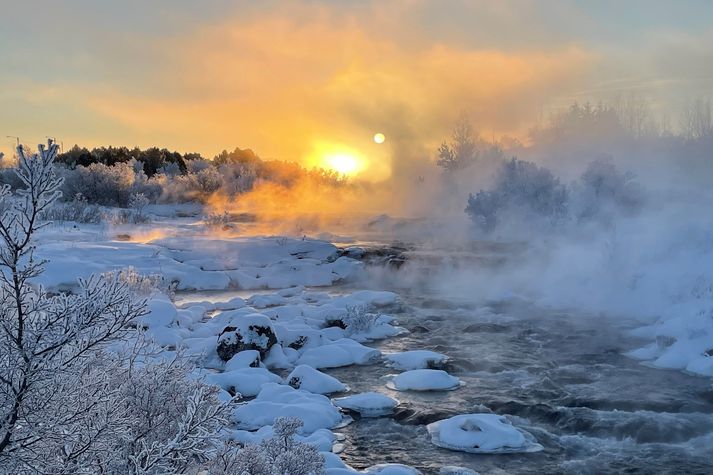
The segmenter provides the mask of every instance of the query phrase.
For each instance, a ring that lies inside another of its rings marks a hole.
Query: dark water
[[[351,387],[353,393],[375,390],[394,396],[402,402],[393,417],[359,420],[338,431],[346,436],[343,459],[357,469],[380,463],[405,463],[428,473],[436,473],[441,465],[458,465],[487,473],[713,473],[713,388],[709,379],[647,367],[623,355],[640,344],[626,333],[627,323],[543,309],[524,301],[474,304],[444,300],[422,288],[412,290],[399,288],[403,306],[394,312],[402,326],[410,330],[410,334],[370,345],[387,352],[427,348],[451,356],[449,371],[467,383],[465,387],[451,392],[394,392],[385,388],[386,375],[397,371],[381,365],[341,368],[327,371]],[[454,452],[431,445],[425,424],[459,414],[490,411],[513,416],[511,421],[533,434],[545,450],[539,453],[483,455]]]

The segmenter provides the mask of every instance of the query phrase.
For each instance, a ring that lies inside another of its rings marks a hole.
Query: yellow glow
[[[338,154],[325,155],[324,161],[327,168],[334,170],[343,175],[352,175],[359,169],[359,162],[356,157],[346,153],[336,153]]]
[[[375,143],[380,144],[384,143],[385,139],[385,135],[382,133],[376,133],[373,138],[373,139]]]
[[[353,176],[361,173],[369,167],[369,161],[359,151],[341,143],[331,143],[319,141],[313,144],[312,151],[307,157],[306,161],[308,166],[334,171],[345,176]]]

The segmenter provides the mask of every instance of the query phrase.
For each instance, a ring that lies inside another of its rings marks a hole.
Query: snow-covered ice
[[[474,453],[499,453],[534,452],[544,449],[541,445],[537,444],[531,435],[516,428],[503,416],[495,414],[465,414],[428,424],[427,429],[434,444],[441,447],[453,450]]]
[[[386,354],[385,357],[389,365],[397,369],[402,370],[429,369],[437,369],[445,364],[449,360],[446,355],[432,351],[426,350],[413,350],[403,352]]]
[[[392,390],[403,391],[411,390],[420,391],[454,390],[463,384],[459,379],[442,370],[422,369],[407,371],[397,375],[392,380],[387,383],[387,387]]]
[[[344,409],[348,409],[357,412],[364,417],[376,417],[391,414],[394,408],[399,404],[398,400],[377,392],[367,392],[334,399],[333,403]]]
[[[381,354],[380,351],[363,345],[353,340],[347,338],[343,338],[316,348],[311,348],[305,351],[297,362],[301,364],[306,364],[318,368],[332,368],[353,365],[366,365],[375,363]]]

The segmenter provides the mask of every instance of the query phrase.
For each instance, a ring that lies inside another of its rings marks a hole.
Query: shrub
[[[487,231],[492,230],[506,214],[544,219],[552,224],[566,216],[567,208],[568,191],[550,171],[532,163],[513,158],[503,164],[497,174],[494,187],[489,191],[480,191],[475,195],[470,195],[466,211],[477,224]]]

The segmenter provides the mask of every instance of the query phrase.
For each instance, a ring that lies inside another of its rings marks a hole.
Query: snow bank
[[[501,453],[534,452],[542,450],[542,446],[536,443],[531,435],[512,426],[506,417],[494,414],[465,414],[428,424],[427,429],[435,445],[452,450],[474,453]]]
[[[393,380],[387,383],[387,388],[399,391],[413,390],[417,391],[446,390],[454,390],[464,384],[459,379],[442,370],[420,369],[405,372],[395,376]]]
[[[103,273],[132,267],[142,274],[160,273],[168,282],[175,282],[177,290],[221,290],[231,288],[250,289],[281,288],[299,285],[312,286],[327,286],[356,275],[362,270],[362,263],[353,259],[338,256],[337,248],[328,242],[318,240],[262,237],[222,239],[199,235],[189,235],[153,240],[146,243],[109,240],[97,230],[78,236],[66,236],[62,234],[41,235],[37,248],[37,256],[49,260],[45,273],[35,280],[50,288],[70,288],[76,286],[77,277],[86,278],[95,273]],[[161,234],[162,230],[157,227],[154,232]]]

